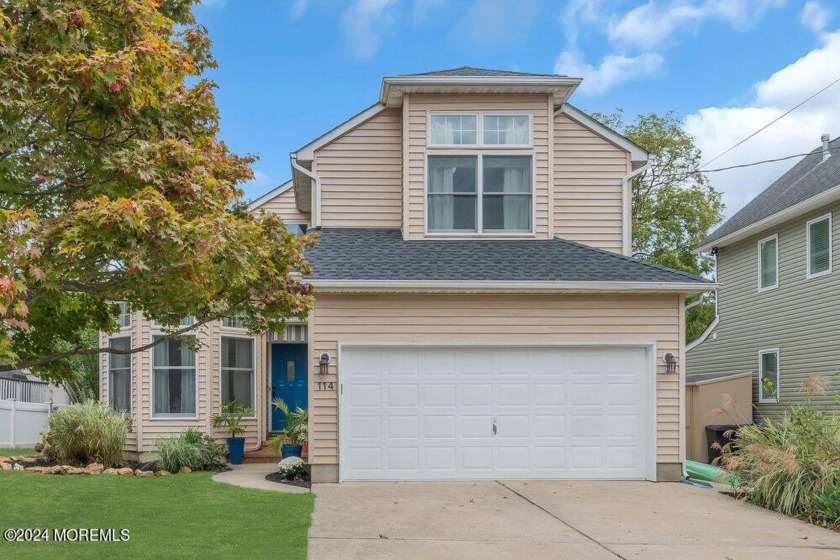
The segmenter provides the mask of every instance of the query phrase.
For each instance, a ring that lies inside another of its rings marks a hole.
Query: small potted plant
[[[245,437],[240,437],[245,431],[241,425],[242,417],[254,415],[254,409],[236,404],[234,400],[221,407],[221,413],[215,414],[212,418],[212,426],[215,428],[222,428],[231,436],[226,439],[228,445],[230,462],[233,465],[240,465],[243,461]]]
[[[269,442],[269,446],[276,451],[281,453],[283,458],[294,457],[301,457],[303,448],[302,444],[308,440],[308,411],[298,406],[293,412],[290,408],[282,399],[275,399],[272,403],[274,407],[281,411],[286,419],[286,429],[283,433],[273,436]]]

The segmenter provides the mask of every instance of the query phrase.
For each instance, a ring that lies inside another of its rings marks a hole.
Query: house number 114
[[[322,391],[325,390],[334,390],[335,388],[335,382],[317,382],[316,385],[316,390]]]

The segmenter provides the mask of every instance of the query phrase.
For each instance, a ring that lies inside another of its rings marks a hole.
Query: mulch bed
[[[278,472],[273,472],[265,476],[265,480],[272,482],[285,484],[293,486],[311,489],[311,476],[307,468],[300,476],[300,478],[289,480]]]

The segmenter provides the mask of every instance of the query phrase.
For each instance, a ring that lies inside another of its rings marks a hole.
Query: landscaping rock
[[[190,467],[184,466],[180,468],[178,472],[179,474],[188,473],[192,472],[192,469]]]
[[[135,476],[147,477],[154,476],[154,471],[147,471],[139,469],[138,469],[134,471]]]
[[[23,465],[18,463],[15,463],[13,466],[13,470],[17,471],[21,471],[25,470]]]
[[[74,475],[85,474],[85,468],[82,467],[64,466],[62,467],[67,467],[62,469],[63,473],[69,475]]]
[[[7,462],[2,462],[4,463],[0,463],[0,470],[4,470],[5,471],[14,469],[12,464]]]
[[[45,474],[49,467],[39,466],[32,466],[34,467],[30,467],[26,468],[27,472],[31,472]]]
[[[102,474],[113,475],[130,475],[134,474],[134,470],[130,468],[110,468],[103,470]]]
[[[4,456],[0,456],[0,464],[5,463],[11,462],[11,457]]]
[[[56,465],[54,466],[46,467],[44,471],[43,470],[44,474],[54,475],[61,474],[63,473],[63,469],[61,465]]]
[[[172,473],[166,470],[160,470],[155,473],[156,476],[170,476]]]
[[[104,470],[104,465],[97,463],[92,463],[86,466],[84,470],[85,474],[94,475],[101,474]]]

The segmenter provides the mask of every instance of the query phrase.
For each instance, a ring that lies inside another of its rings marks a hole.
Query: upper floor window
[[[428,156],[428,185],[427,224],[429,233],[531,233],[533,223],[532,156],[502,156],[477,154],[469,156]]]
[[[832,226],[831,214],[809,221],[806,226],[807,248],[806,246],[807,258],[807,277],[810,278],[831,273],[832,267],[832,237],[831,232]]]
[[[778,287],[778,235],[773,236],[762,240],[758,242],[759,264],[759,291]]]
[[[131,312],[128,306],[128,302],[123,301],[118,302],[120,310],[120,314],[118,320],[120,327],[122,328],[131,327]]]
[[[307,231],[308,227],[308,223],[294,222],[286,222],[286,230],[290,233],[297,235],[305,235]]]
[[[429,146],[493,146],[526,147],[531,146],[531,114],[522,114],[475,113],[471,114],[432,114],[429,121]]]
[[[178,323],[178,327],[181,328],[193,325],[195,322],[195,317],[190,315],[180,319]],[[153,327],[161,327],[162,325],[157,321],[153,319],[152,324]]]
[[[244,314],[240,313],[231,316],[227,316],[222,318],[222,326],[226,328],[245,329],[244,322]]]

